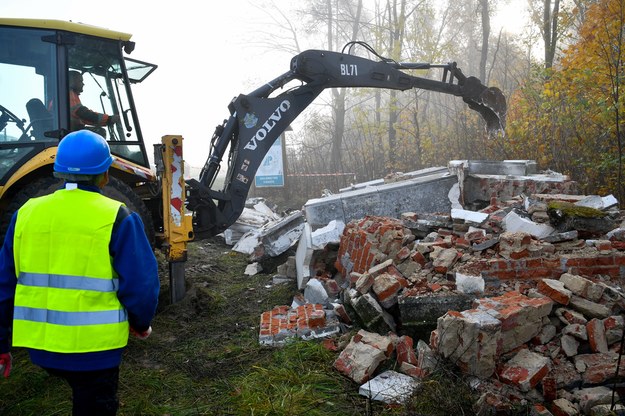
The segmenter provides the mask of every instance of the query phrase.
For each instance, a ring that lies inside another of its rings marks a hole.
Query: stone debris
[[[259,227],[246,232],[237,242],[231,250],[241,253],[249,255],[249,261],[254,262],[259,261],[268,257],[276,257],[296,245],[302,233],[304,226],[304,219],[303,215],[299,210],[286,216],[274,221],[268,222]]]
[[[532,414],[603,414],[614,393],[618,403],[622,387],[616,383],[625,375],[625,365],[620,356],[625,325],[625,294],[621,286],[625,273],[625,229],[620,226],[622,219],[614,197],[577,196],[564,193],[528,193],[526,183],[512,188],[511,195],[489,193],[489,204],[472,214],[456,207],[448,214],[407,211],[394,217],[367,215],[343,224],[336,242],[336,223],[328,228],[334,236],[312,245],[312,228],[303,227],[304,248],[295,260],[305,260],[306,273],[297,272],[298,287],[305,294],[290,307],[279,306],[261,316],[260,343],[276,346],[289,337],[330,338],[349,332],[355,323],[361,329],[342,347],[333,367],[360,385],[359,393],[391,403],[399,403],[445,362],[475,380],[474,387],[481,399],[475,404],[478,414],[501,414],[522,402],[532,406]],[[564,220],[554,225],[554,200],[587,209],[600,210],[599,221],[588,221],[587,211],[568,210],[555,216]],[[500,178],[476,175],[462,186],[474,187],[474,193],[500,185]],[[398,374],[379,372],[389,360],[394,360]],[[413,381],[409,390],[402,390],[407,376]]]
[[[231,246],[236,244],[242,236],[248,232],[258,228],[270,222],[277,221],[281,218],[270,206],[271,204],[261,198],[251,198],[246,201],[246,205],[236,222],[224,231],[223,235],[226,244]]]
[[[372,400],[382,401],[389,404],[400,404],[416,390],[418,383],[414,378],[392,370],[387,370],[369,381],[361,385],[359,389],[359,394],[368,397]]]

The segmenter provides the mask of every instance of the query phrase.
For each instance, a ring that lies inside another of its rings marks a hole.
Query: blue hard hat
[[[86,175],[95,175],[103,173],[107,171],[113,161],[108,144],[104,138],[96,133],[89,130],[78,130],[80,131],[71,132],[60,141],[54,165],[54,171],[62,173]]]

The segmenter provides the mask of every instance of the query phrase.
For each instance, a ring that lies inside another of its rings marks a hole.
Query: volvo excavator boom
[[[478,78],[465,76],[455,64],[400,63],[382,58],[376,61],[346,53],[320,50],[307,50],[292,58],[289,71],[247,95],[239,95],[229,105],[230,117],[217,127],[212,139],[211,153],[197,180],[193,179],[187,181],[188,209],[193,211],[193,230],[196,240],[215,235],[232,225],[242,213],[251,183],[260,164],[274,142],[287,128],[315,99],[321,92],[328,88],[365,87],[404,90],[415,88],[433,91],[460,97],[474,110],[480,113],[489,131],[503,130],[505,126],[506,102],[499,88],[483,86]],[[228,170],[225,183],[221,190],[214,190],[213,186],[226,151],[228,151]],[[439,68],[443,73],[441,81],[411,75],[405,71]],[[292,81],[300,81],[297,85],[273,97],[272,94]]]

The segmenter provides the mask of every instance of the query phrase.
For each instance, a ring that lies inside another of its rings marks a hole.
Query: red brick
[[[527,259],[525,263],[525,267],[530,268],[541,268],[543,265],[543,259],[541,258],[533,258],[531,259]]]
[[[542,381],[543,396],[546,401],[551,402],[557,398],[557,381],[555,377],[551,376],[546,376]]]
[[[621,275],[620,271],[620,267],[616,266],[606,266],[604,267],[579,267],[570,269],[569,273],[578,275],[587,276],[594,276],[604,274],[610,275],[612,277],[618,277]]]
[[[495,277],[500,279],[503,280],[512,280],[517,278],[517,275],[515,271],[503,271],[499,272],[489,273],[489,276]]]
[[[509,257],[515,260],[516,260],[529,257],[529,251],[528,249],[524,249],[524,250],[516,252],[509,252]]]
[[[400,250],[397,254],[395,258],[399,261],[401,262],[405,260],[409,257],[410,257],[410,253],[411,253],[409,248],[404,246]]]
[[[413,346],[413,339],[409,336],[401,336],[398,340],[395,348],[397,356],[397,360],[399,364],[406,363],[416,366],[417,364],[417,358]]]
[[[598,256],[600,257],[596,257],[596,264],[599,266],[611,266],[615,264],[614,257],[612,256]]]
[[[498,271],[498,270],[505,271],[509,270],[510,269],[510,265],[508,261],[501,259],[492,259],[488,261],[489,270]]]
[[[418,263],[422,266],[425,266],[427,262],[426,258],[425,258],[421,252],[417,251],[415,251],[411,258],[414,261]]]
[[[615,253],[613,257],[614,261],[614,264],[619,265],[625,265],[625,253]],[[622,243],[625,245],[625,242]]]

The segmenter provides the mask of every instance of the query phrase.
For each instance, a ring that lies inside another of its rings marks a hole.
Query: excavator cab
[[[59,184],[51,175],[57,144],[70,130],[69,71],[76,71],[82,74],[84,86],[79,96],[82,103],[94,112],[120,116],[120,122],[110,126],[99,126],[99,131],[107,140],[115,159],[111,174],[114,179],[112,186],[120,189],[110,192],[141,213],[149,227],[153,227],[147,207],[149,198],[156,200],[153,193],[143,201],[135,198],[146,184],[156,182],[157,178],[151,170],[132,95],[131,84],[141,82],[156,69],[156,65],[132,59],[126,56],[135,47],[128,34],[77,23],[51,20],[11,19],[0,18],[0,209],[3,234],[13,212],[30,197],[52,192]],[[156,213],[159,208],[152,204]],[[152,228],[148,234],[155,235]]]

